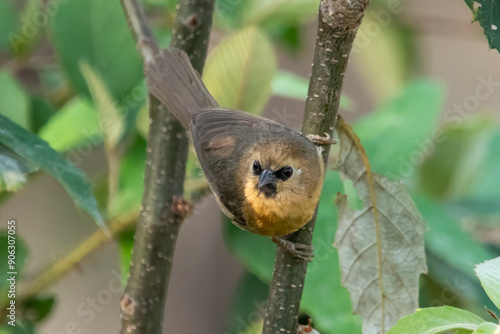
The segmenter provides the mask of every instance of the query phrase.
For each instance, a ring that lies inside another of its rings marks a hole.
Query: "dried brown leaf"
[[[364,334],[386,333],[400,318],[414,312],[418,305],[418,282],[420,274],[427,272],[423,237],[425,226],[415,205],[402,183],[389,181],[383,176],[372,172],[366,155],[359,139],[352,129],[340,118],[336,128],[341,141],[337,151],[336,169],[340,170],[342,180],[351,180],[363,204],[361,210],[353,210],[347,204],[347,195],[339,195],[336,201],[339,208],[339,222],[335,244],[338,249],[342,276],[342,284],[350,290],[354,313],[362,316]]]

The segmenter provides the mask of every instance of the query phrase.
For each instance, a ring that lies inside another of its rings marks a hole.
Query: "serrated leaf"
[[[30,119],[29,96],[11,74],[5,71],[0,71],[0,113],[26,129],[30,129]]]
[[[418,282],[420,274],[427,272],[424,248],[424,223],[415,205],[401,183],[391,183],[383,176],[372,172],[366,156],[359,140],[349,126],[339,119],[337,130],[340,140],[337,162],[342,179],[351,179],[364,205],[361,210],[352,210],[348,207],[346,195],[340,195],[336,201],[339,208],[339,222],[335,242],[338,249],[342,276],[342,284],[350,290],[354,313],[363,316],[363,334],[384,333],[400,318],[413,312],[418,306]]]
[[[44,141],[32,133],[22,128],[7,118],[0,115],[0,143],[4,145],[24,159],[26,163],[36,168],[41,169],[48,173],[61,183],[75,203],[89,214],[99,226],[104,227],[104,222],[98,210],[97,203],[91,191],[91,185],[84,173],[74,165],[68,161],[59,153],[54,150]]]
[[[5,191],[15,191],[19,189],[27,180],[27,174],[37,171],[38,169],[35,167],[26,163],[23,158],[22,158],[14,152],[6,147],[0,144],[0,192]]]
[[[473,20],[479,22],[484,31],[484,33],[488,41],[489,47],[492,49],[497,49],[500,53],[500,0],[465,0],[465,1],[473,13]]]
[[[100,127],[104,135],[105,144],[108,149],[115,149],[123,135],[125,128],[123,117],[120,113],[114,100],[110,94],[105,83],[96,71],[86,62],[82,61],[80,64],[80,69],[90,91],[96,110],[98,111]]]
[[[40,138],[48,142],[52,148],[60,152],[64,152],[84,144],[87,146],[93,146],[102,142],[102,133],[100,129],[97,112],[90,103],[83,99],[77,98],[70,101],[57,113],[40,129],[39,134]]]
[[[203,76],[204,83],[221,107],[241,110],[256,114],[261,113],[271,94],[271,85],[276,69],[276,58],[269,39],[255,27],[250,27],[239,31],[221,41],[213,50],[207,59]]]
[[[471,334],[499,334],[500,332],[500,326],[496,324],[490,322],[486,322],[482,324]]]
[[[137,52],[136,47],[129,30],[119,1],[81,0],[68,1],[60,5],[57,0],[51,0],[49,5],[58,7],[57,13],[50,22],[51,40],[60,63],[73,87],[79,92],[89,96],[89,91],[79,69],[79,63],[84,60],[97,71],[103,79],[113,97],[118,98],[132,89],[143,77],[142,68],[142,63]]]
[[[484,289],[490,298],[500,311],[500,257],[495,258],[497,259],[490,260],[480,264],[476,266],[475,270],[476,274],[479,278]]]
[[[431,334],[446,333],[450,331],[461,330],[466,330],[471,332],[477,329],[484,321],[482,318],[470,312],[452,307],[445,306],[443,307],[439,307],[419,309],[413,314],[400,319],[395,326],[388,331],[387,334]]]

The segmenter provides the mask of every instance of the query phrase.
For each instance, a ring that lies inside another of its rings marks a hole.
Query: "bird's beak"
[[[274,175],[274,173],[269,169],[265,169],[261,174],[259,179],[258,188],[261,188],[266,185],[272,183],[274,183],[277,179]]]

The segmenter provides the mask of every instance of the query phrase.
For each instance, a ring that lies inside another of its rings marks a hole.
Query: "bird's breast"
[[[310,199],[303,199],[300,203],[283,198],[279,195],[271,197],[266,196],[250,184],[245,187],[245,200],[243,204],[242,213],[247,225],[245,228],[257,234],[268,236],[279,236],[286,235],[298,230],[308,222],[312,217],[316,204]]]

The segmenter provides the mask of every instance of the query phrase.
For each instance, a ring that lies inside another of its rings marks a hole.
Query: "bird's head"
[[[269,141],[255,146],[242,160],[244,175],[244,181],[245,195],[248,200],[258,202],[266,202],[276,205],[288,203],[296,205],[312,198],[318,198],[323,180],[323,172],[322,161],[315,147],[311,145],[286,141]]]

